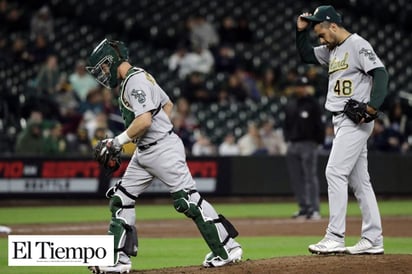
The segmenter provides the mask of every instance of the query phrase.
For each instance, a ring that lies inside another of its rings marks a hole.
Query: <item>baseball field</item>
[[[330,256],[310,255],[306,249],[309,244],[319,241],[323,235],[327,224],[327,203],[323,201],[321,209],[322,219],[316,221],[294,220],[289,217],[297,208],[295,203],[278,201],[250,202],[232,201],[228,203],[221,200],[213,201],[216,209],[232,221],[239,231],[240,235],[238,239],[244,250],[243,262],[237,264],[215,269],[206,269],[199,266],[208,250],[200,235],[192,221],[177,213],[167,201],[151,202],[146,199],[136,205],[137,225],[139,236],[139,255],[133,259],[133,273],[349,273],[411,273],[412,265],[412,199],[380,199],[379,204],[382,216],[385,240],[385,255],[363,256],[338,255]],[[80,235],[105,234],[110,214],[105,201],[92,204],[77,205],[73,202],[42,204],[0,203],[0,224],[11,227],[13,235],[53,235],[76,234]],[[85,267],[9,267],[7,260],[7,236],[0,233],[0,273],[5,274],[52,274],[57,273],[74,274],[89,273]],[[361,226],[360,212],[356,202],[350,201],[348,208],[346,245],[352,245],[358,240]]]

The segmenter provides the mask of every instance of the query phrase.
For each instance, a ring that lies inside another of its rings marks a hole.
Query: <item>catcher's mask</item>
[[[119,41],[104,39],[94,49],[88,59],[89,66],[86,67],[86,69],[99,83],[108,88],[115,88],[118,84],[117,73],[117,69],[123,61],[128,61],[128,51],[126,47],[123,42]]]

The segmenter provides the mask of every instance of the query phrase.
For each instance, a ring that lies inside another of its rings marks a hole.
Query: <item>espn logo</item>
[[[114,244],[113,235],[8,235],[8,266],[93,266],[97,265],[104,266],[113,265],[114,253]]]

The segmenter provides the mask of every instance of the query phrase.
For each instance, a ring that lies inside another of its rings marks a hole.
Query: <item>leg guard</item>
[[[114,235],[114,265],[119,261],[120,257],[136,256],[138,247],[137,232],[136,228],[134,224],[135,215],[134,210],[134,200],[116,191],[110,198],[110,209],[112,213],[112,216],[108,233],[111,235]],[[124,188],[119,191],[121,192],[125,191]]]
[[[238,233],[232,224],[222,215],[218,215],[212,206],[200,196],[197,191],[192,191],[186,192],[185,189],[171,194],[174,201],[174,206],[177,211],[184,214],[195,222],[200,232],[214,255],[219,256],[223,259],[227,259],[229,255],[229,250],[234,247],[239,246],[233,239],[238,235]]]

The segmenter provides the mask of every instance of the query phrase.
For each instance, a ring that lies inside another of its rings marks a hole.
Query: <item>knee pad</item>
[[[114,236],[114,263],[117,264],[119,257],[119,252],[123,252],[129,256],[137,256],[138,245],[137,230],[134,224],[128,224],[126,218],[121,217],[119,214],[123,209],[130,210],[134,210],[134,203],[128,205],[124,205],[122,199],[117,195],[115,194],[110,197],[110,208],[112,215],[108,234]]]
[[[189,196],[187,192],[183,190],[171,194],[174,201],[174,206],[175,210],[186,215],[188,217],[193,219],[197,217],[202,214],[201,213],[200,209],[197,203],[193,203],[195,202],[189,200]]]

